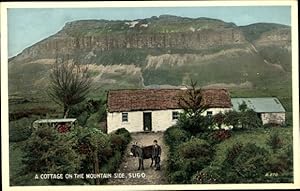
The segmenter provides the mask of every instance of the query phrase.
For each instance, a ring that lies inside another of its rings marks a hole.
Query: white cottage
[[[232,98],[231,100],[233,105],[233,109],[237,111],[239,111],[239,105],[241,105],[244,101],[248,108],[249,108],[254,110],[262,121],[263,124],[269,124],[267,123],[275,124],[279,124],[281,125],[285,123],[286,116],[285,113],[286,112],[280,101],[275,97],[262,97],[258,98]]]
[[[188,90],[172,89],[139,89],[137,90],[112,90],[108,92],[107,109],[108,107],[107,116],[107,129],[108,133],[120,128],[125,128],[131,132],[152,131],[163,131],[175,124],[179,116],[179,113],[183,111],[178,104],[180,95]],[[225,112],[232,109],[231,99],[227,90],[223,89],[205,89],[203,92],[203,100],[210,107],[204,113],[204,115],[213,115],[221,112]]]

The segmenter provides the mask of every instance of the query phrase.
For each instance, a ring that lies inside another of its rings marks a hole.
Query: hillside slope
[[[26,48],[23,52],[9,60],[9,95],[38,95],[47,87],[48,75],[52,65],[56,59],[76,59],[82,64],[89,64],[94,81],[94,94],[104,89],[117,88],[134,88],[163,86],[168,87],[178,86],[187,84],[190,78],[198,81],[199,85],[204,86],[241,87],[246,88],[265,87],[284,88],[291,83],[291,40],[290,27],[276,24],[261,23],[239,27],[232,23],[227,23],[220,20],[205,18],[187,18],[168,15],[130,21],[84,20],[67,23],[58,33],[43,40],[30,47]]]

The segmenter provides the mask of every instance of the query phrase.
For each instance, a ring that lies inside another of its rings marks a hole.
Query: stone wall
[[[285,122],[285,113],[262,113],[261,115],[262,123],[265,124],[271,123],[276,124],[284,124]]]

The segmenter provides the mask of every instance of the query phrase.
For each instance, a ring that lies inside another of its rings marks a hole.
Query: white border
[[[123,2],[125,1],[112,2],[30,2],[23,3],[11,2],[1,3],[1,87],[1,116],[2,150],[2,180],[3,190],[18,190],[22,191],[31,190],[83,190],[81,189],[96,190],[102,189],[109,190],[147,190],[151,189],[160,190],[188,190],[197,190],[204,189],[208,190],[215,189],[226,189],[230,190],[235,189],[275,189],[300,188],[300,182],[299,147],[299,121],[299,94],[298,53],[298,17],[297,0],[280,0],[274,1],[269,1],[158,1]],[[43,186],[9,187],[9,157],[8,153],[9,149],[8,130],[8,97],[7,88],[8,84],[7,67],[8,58],[7,45],[7,8],[84,8],[107,7],[183,7],[206,6],[256,6],[272,5],[276,6],[289,5],[291,6],[292,24],[292,75],[293,97],[293,123],[294,127],[293,131],[294,157],[294,183],[258,184],[226,184],[204,185],[191,185],[187,184],[181,185],[118,185],[110,186],[106,185],[100,186]]]

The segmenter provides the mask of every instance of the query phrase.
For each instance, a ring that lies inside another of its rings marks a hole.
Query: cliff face
[[[262,23],[239,27],[232,23],[228,23],[218,20],[206,18],[193,19],[166,15],[131,21],[118,21],[96,20],[75,21],[68,23],[56,34],[45,39],[26,49],[20,54],[9,60],[9,89],[10,93],[32,90],[45,89],[48,79],[49,70],[56,59],[61,57],[71,60],[77,59],[81,64],[89,64],[97,88],[131,88],[164,85],[178,86],[186,84],[192,78],[198,81],[199,85],[228,84],[239,87],[240,84],[246,84],[250,87],[257,86],[263,86],[263,81],[269,81],[278,85],[278,81],[288,81],[291,68],[291,40],[290,27],[281,25]]]
[[[115,49],[182,49],[201,50],[226,45],[235,45],[247,43],[241,31],[236,28],[230,28],[228,29],[206,29],[199,31],[160,33],[136,33],[114,34],[106,34],[95,36],[87,36],[73,37],[66,35],[55,35],[24,50],[16,59],[19,60],[26,59],[31,60],[39,58],[53,58],[57,55],[65,55],[69,54],[72,55],[80,51],[81,53],[93,51],[109,51]]]

